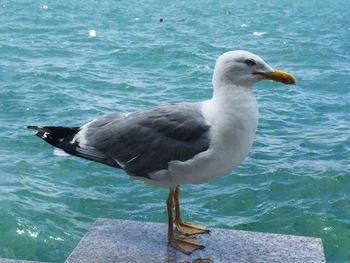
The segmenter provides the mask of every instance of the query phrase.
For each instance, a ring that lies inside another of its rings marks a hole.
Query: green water
[[[258,4],[254,1],[146,1],[142,3],[135,1],[11,1],[1,0],[0,5],[0,233],[0,257],[57,262],[63,262],[96,218],[100,217],[159,222],[166,222],[165,198],[168,192],[164,189],[146,186],[140,182],[130,181],[122,171],[76,158],[60,158],[53,155],[51,147],[38,139],[23,127],[28,124],[77,126],[101,114],[132,111],[161,103],[204,100],[211,96],[211,75],[216,57],[227,50],[244,49],[257,53],[273,66],[292,72],[298,78],[298,85],[293,87],[267,82],[259,83],[255,88],[260,108],[260,120],[255,143],[246,161],[231,174],[204,185],[183,187],[182,201],[184,218],[208,226],[287,234],[313,236],[322,238],[328,262],[350,262],[350,101],[350,29],[350,6],[348,1],[283,1],[267,0]],[[91,29],[96,29],[96,37],[88,37]]]

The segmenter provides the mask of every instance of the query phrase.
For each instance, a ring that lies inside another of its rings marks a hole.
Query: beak
[[[276,69],[275,69],[271,72],[266,72],[268,73],[262,72],[258,72],[254,74],[259,74],[263,76],[266,79],[272,80],[278,82],[284,83],[285,84],[294,85],[296,84],[296,80],[293,75],[290,74],[286,72]]]

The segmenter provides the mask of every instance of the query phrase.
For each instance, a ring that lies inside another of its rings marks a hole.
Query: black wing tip
[[[40,130],[41,127],[37,126],[29,125],[26,126],[27,129],[36,130],[36,131]]]
[[[35,131],[35,135],[43,139],[48,142],[47,137],[46,135],[50,134],[50,129],[49,129],[46,127],[37,126],[29,125],[30,126],[25,126],[29,129]]]

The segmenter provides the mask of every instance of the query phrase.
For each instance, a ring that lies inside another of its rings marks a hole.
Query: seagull
[[[199,102],[162,105],[135,112],[122,114],[101,116],[79,127],[45,126],[27,126],[35,130],[37,136],[65,153],[108,165],[117,168],[122,169],[133,179],[143,180],[147,184],[169,188],[169,194],[166,201],[168,217],[168,244],[185,253],[190,254],[195,250],[204,248],[195,238],[196,234],[208,233],[210,231],[205,227],[185,222],[181,219],[179,198],[180,192],[180,185],[204,183],[229,173],[245,159],[253,143],[258,123],[258,105],[252,89],[253,85],[262,80],[266,79],[288,84],[295,84],[296,80],[291,74],[271,67],[260,57],[247,51],[237,50],[224,53],[217,59],[212,80],[213,94],[211,99]]]

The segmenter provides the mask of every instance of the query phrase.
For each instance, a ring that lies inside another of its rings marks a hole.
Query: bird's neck
[[[244,152],[250,148],[256,131],[258,120],[258,107],[256,99],[251,89],[242,87],[224,87],[224,89],[219,90],[215,90],[213,98],[203,103],[202,111],[206,119],[210,124],[212,128],[211,130],[212,136],[222,141],[223,144],[239,145]],[[238,137],[243,142],[237,141]]]
[[[228,84],[220,83],[223,85],[220,85],[214,86],[213,92],[213,96],[211,100],[214,105],[219,108],[225,107],[224,108],[230,107],[228,108],[231,108],[236,106],[240,107],[240,104],[245,102],[246,97],[247,98],[255,98],[255,97],[252,91],[252,88],[248,86],[240,86],[232,84]]]
[[[212,123],[216,123],[222,121],[229,123],[245,122],[246,120],[250,121],[251,120],[255,123],[257,123],[258,113],[258,108],[256,100],[251,88],[234,86],[222,86],[218,88],[214,87],[214,91],[212,99],[206,102],[204,107],[206,116],[208,120]]]

